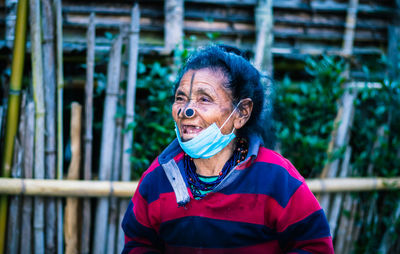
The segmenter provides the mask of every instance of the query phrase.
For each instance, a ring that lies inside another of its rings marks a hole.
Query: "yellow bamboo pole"
[[[9,178],[11,168],[13,155],[14,141],[17,130],[19,114],[20,94],[22,83],[23,70],[25,54],[26,35],[27,17],[27,0],[18,0],[17,20],[15,30],[15,35],[12,66],[8,104],[5,139],[4,146],[5,147],[1,175]],[[0,205],[0,253],[4,253],[5,233],[7,214],[7,196],[1,196]]]
[[[136,181],[129,182],[125,181],[101,181],[69,180],[35,179],[24,179],[0,178],[0,193],[11,195],[48,196],[69,197],[126,197],[131,197],[137,188],[138,182]],[[396,191],[400,190],[400,177],[392,178],[382,178],[378,177],[366,178],[360,178],[352,177],[349,178],[308,179],[306,182],[312,192],[316,193],[323,192],[355,192],[374,191],[391,190]]]
[[[72,154],[71,161],[69,166],[67,179],[75,180],[79,179],[80,167],[81,155],[80,157],[81,149],[81,118],[82,106],[75,102],[72,103],[71,118],[71,127],[70,131],[71,141],[71,150]],[[69,197],[66,201],[65,212],[64,224],[65,242],[65,253],[68,254],[78,253],[78,199]]]

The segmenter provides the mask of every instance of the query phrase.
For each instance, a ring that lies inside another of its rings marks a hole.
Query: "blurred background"
[[[173,84],[178,70],[193,49],[211,43],[222,43],[236,46],[249,54],[252,62],[259,70],[271,77],[273,81],[266,85],[266,93],[274,98],[274,124],[278,143],[272,148],[288,158],[305,178],[310,179],[310,186],[319,200],[329,220],[336,253],[400,253],[400,63],[400,0],[165,0],[129,1],[123,0],[79,1],[57,0],[0,0],[0,149],[1,153],[0,204],[0,253],[120,253],[123,245],[123,233],[119,225],[140,176],[155,158],[175,137],[173,120],[170,115]],[[329,180],[343,180],[332,189]]]

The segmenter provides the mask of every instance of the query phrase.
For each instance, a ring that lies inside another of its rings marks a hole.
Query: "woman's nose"
[[[194,109],[193,109],[189,107],[184,110],[184,114],[187,118],[191,118],[193,117],[195,113]]]
[[[195,113],[195,112],[194,108],[190,107],[187,107],[179,109],[177,113],[178,117],[183,118],[181,117],[190,118],[194,117]]]

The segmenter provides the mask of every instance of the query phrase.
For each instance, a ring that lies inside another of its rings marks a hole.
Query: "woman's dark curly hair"
[[[242,99],[249,98],[253,101],[253,108],[250,119],[242,128],[238,130],[238,136],[243,137],[247,137],[250,133],[257,134],[264,139],[265,147],[274,148],[275,137],[272,125],[272,97],[270,92],[266,98],[265,89],[261,81],[271,81],[268,77],[261,75],[259,71],[250,63],[248,54],[234,47],[226,45],[211,45],[196,51],[187,59],[186,63],[180,71],[175,84],[175,92],[178,87],[182,77],[187,71],[208,68],[214,71],[218,71],[222,73],[226,79],[225,87],[231,91],[233,98],[233,104],[237,105]]]

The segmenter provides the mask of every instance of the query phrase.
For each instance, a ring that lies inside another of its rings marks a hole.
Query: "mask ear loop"
[[[229,116],[225,121],[221,127],[219,129],[221,130],[228,121],[230,118],[234,113],[235,112],[242,101],[242,99],[235,107],[234,109]],[[231,133],[233,133],[235,129],[234,127]]]

